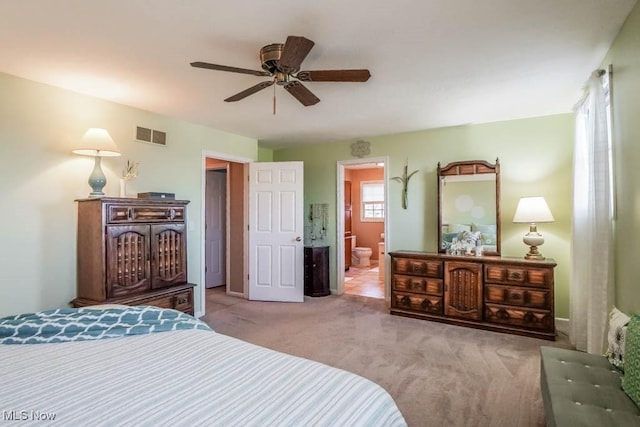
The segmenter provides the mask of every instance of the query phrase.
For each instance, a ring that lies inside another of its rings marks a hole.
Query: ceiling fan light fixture
[[[274,75],[274,79],[276,83],[277,84],[282,86],[283,85],[287,84],[290,80],[290,75],[285,73],[279,72]]]
[[[260,59],[262,68],[272,74],[279,72],[278,65],[284,45],[280,43],[275,43],[264,46],[260,50]]]
[[[281,86],[303,105],[308,106],[314,105],[321,100],[300,82],[302,81],[335,82],[365,82],[371,77],[368,69],[300,71],[300,66],[315,44],[313,41],[300,36],[288,36],[285,43],[273,43],[262,47],[259,53],[261,66],[264,71],[260,71],[203,62],[192,62],[191,67],[268,77],[272,79],[259,83],[232,96],[225,99],[224,102],[236,102],[270,86],[274,85],[274,115],[275,113],[275,85]]]

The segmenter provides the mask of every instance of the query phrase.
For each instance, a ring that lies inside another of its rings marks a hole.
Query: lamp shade
[[[536,223],[553,222],[554,218],[544,198],[542,197],[522,197],[519,201],[513,220],[514,223]]]
[[[106,157],[119,156],[121,155],[116,145],[110,135],[105,129],[95,128],[89,128],[82,138],[81,143],[79,148],[73,150],[73,153],[82,155]]]

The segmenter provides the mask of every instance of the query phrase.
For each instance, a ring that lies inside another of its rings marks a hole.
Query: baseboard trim
[[[244,293],[232,291],[227,291],[226,294],[230,296],[246,299]]]
[[[555,318],[555,323],[556,329],[558,334],[562,334],[568,337],[569,336],[570,326],[570,320],[565,318]]]

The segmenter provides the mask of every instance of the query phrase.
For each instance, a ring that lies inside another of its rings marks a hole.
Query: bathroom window
[[[361,221],[366,222],[384,222],[384,186],[383,181],[361,181]]]

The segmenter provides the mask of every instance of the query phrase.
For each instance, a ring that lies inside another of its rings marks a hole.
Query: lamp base
[[[524,257],[525,259],[530,260],[534,260],[541,261],[545,259],[543,255],[538,252],[537,246],[530,246],[530,250]]]
[[[89,185],[93,191],[89,195],[89,197],[101,197],[106,195],[102,190],[105,186],[107,181],[103,171],[101,167],[101,158],[98,154],[95,158],[94,168],[88,180]]]
[[[530,230],[523,238],[523,242],[531,248],[524,258],[528,260],[536,260],[540,261],[546,258],[540,254],[538,250],[538,246],[540,246],[544,243],[544,239],[542,235],[537,232],[537,228],[535,224],[530,224]]]

